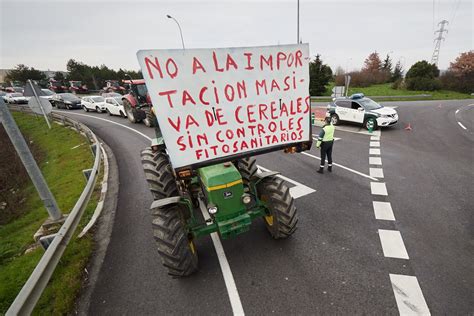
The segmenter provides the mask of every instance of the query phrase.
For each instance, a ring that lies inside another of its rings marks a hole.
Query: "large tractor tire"
[[[196,271],[198,267],[198,258],[196,248],[192,239],[190,239],[184,223],[180,215],[182,212],[179,205],[173,205],[168,207],[151,209],[153,233],[163,265],[168,270],[168,274],[176,278],[187,276]]]
[[[169,197],[180,195],[169,159],[168,155],[164,151],[153,152],[149,146],[141,152],[141,159],[146,179],[148,183],[151,192],[155,200],[157,200]]]
[[[251,178],[252,178],[256,175],[258,170],[256,160],[254,157],[247,157],[249,158],[239,159],[237,163],[237,169],[240,171],[244,185],[248,185],[250,182]]]
[[[135,114],[129,101],[125,99],[123,101],[123,106],[128,118],[132,123],[136,123],[138,122],[135,116]]]
[[[297,229],[298,216],[293,197],[291,195],[288,187],[283,180],[277,177],[269,177],[262,180],[257,187],[259,197],[266,205],[268,209],[268,215],[264,217],[265,224],[268,230],[274,239],[282,239],[291,236]]]
[[[151,110],[146,113],[146,117],[143,121],[144,124],[148,127],[153,127],[155,126],[154,122],[155,120],[154,115]]]

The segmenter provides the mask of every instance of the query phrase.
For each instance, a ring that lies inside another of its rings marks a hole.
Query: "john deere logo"
[[[233,195],[234,194],[230,191],[225,191],[223,194],[224,198],[227,199],[232,197]]]

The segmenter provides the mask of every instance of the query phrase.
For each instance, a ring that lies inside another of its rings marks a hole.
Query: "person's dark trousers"
[[[328,141],[330,142],[322,142],[321,145],[321,158],[320,169],[321,173],[324,168],[326,157],[327,155],[328,163],[328,171],[331,172],[332,172],[332,155],[333,141]]]

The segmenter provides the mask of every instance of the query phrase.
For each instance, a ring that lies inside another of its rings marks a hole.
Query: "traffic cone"
[[[410,131],[412,130],[411,124],[409,123],[405,126],[405,130]]]

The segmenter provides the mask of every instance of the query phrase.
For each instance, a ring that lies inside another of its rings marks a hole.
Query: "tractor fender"
[[[177,204],[181,202],[181,196],[173,196],[175,197],[170,197],[158,200],[153,201],[150,208],[152,209],[157,208],[162,208],[162,207],[174,204]]]
[[[259,183],[264,179],[266,178],[275,176],[280,174],[279,172],[273,171],[266,171],[268,172],[263,172],[259,173],[257,172],[255,176],[259,179],[255,182],[255,186]]]
[[[130,104],[133,108],[135,108],[137,104],[137,100],[131,95],[129,94],[122,96],[122,100],[126,99]]]

